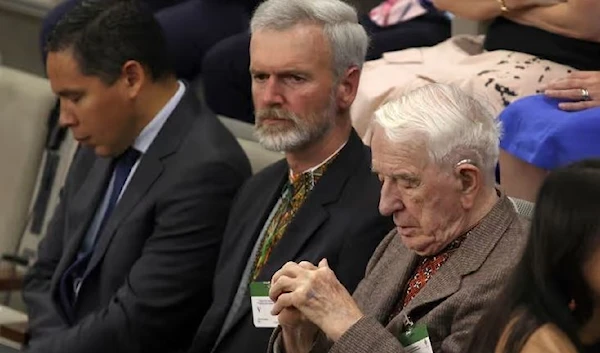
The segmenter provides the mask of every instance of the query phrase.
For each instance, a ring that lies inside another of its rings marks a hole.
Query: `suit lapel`
[[[374,313],[379,322],[386,323],[390,314],[396,307],[399,300],[403,297],[406,285],[410,278],[419,258],[414,252],[407,249],[403,245],[395,229],[392,234],[394,234],[388,251],[391,251],[390,257],[386,255],[387,262],[379,264],[383,269],[374,269],[371,274],[377,273],[377,277],[369,282],[367,292],[363,294],[368,296],[374,291],[378,292],[377,297],[386,299],[382,301],[365,300],[366,307],[361,309],[366,312]],[[400,258],[405,260],[399,264],[396,260]]]
[[[254,259],[250,257],[257,240],[272,210],[280,196],[283,185],[288,179],[288,167],[286,161],[282,160],[274,165],[267,175],[260,175],[265,181],[256,183],[256,188],[261,191],[261,196],[256,193],[250,196],[256,198],[252,206],[256,213],[252,212],[246,213],[246,217],[239,221],[242,225],[238,229],[236,238],[239,239],[232,249],[226,249],[232,252],[226,256],[231,259],[235,259],[238,262],[232,272],[226,275],[231,276],[230,296],[231,300],[236,296],[238,287],[242,278],[244,270],[249,262],[254,262]],[[250,298],[243,300],[230,325],[223,328],[224,332],[220,335],[220,339],[215,343],[214,347],[216,347],[241,318],[250,310]],[[272,182],[276,180],[280,180],[277,182]]]
[[[410,317],[410,313],[420,307],[443,299],[457,292],[460,288],[462,278],[480,268],[509,226],[516,214],[510,201],[506,196],[502,195],[497,203],[475,228],[470,231],[461,245],[456,251],[431,278],[423,288],[400,314],[406,314]],[[393,321],[396,325],[401,321],[402,315],[398,315]],[[420,319],[418,317],[410,318],[414,320]]]
[[[315,234],[318,229],[330,216],[321,202],[317,197],[311,199],[312,193],[305,202],[287,228],[284,235],[273,250],[271,255],[259,275],[258,280],[270,280],[272,275],[284,264],[288,261],[293,261],[301,251],[305,243],[309,241]]]
[[[82,241],[95,214],[100,201],[104,195],[107,186],[111,176],[111,160],[106,158],[96,158],[96,159],[84,182],[79,189],[73,199],[72,205],[67,212],[69,218],[66,233],[71,235],[66,246],[64,255],[61,259],[54,274],[53,283],[56,284],[63,273],[72,262],[80,247]]]
[[[131,213],[135,206],[142,198],[163,172],[163,163],[150,155],[142,157],[137,168],[120,200],[108,220],[102,232],[98,237],[98,241],[91,258],[84,277],[88,275],[90,271],[94,269],[102,258],[118,228],[125,218]]]
[[[318,230],[326,221],[329,217],[327,206],[338,201],[348,180],[354,173],[356,164],[360,164],[356,160],[356,156],[365,156],[360,149],[364,147],[358,136],[353,131],[347,143],[323,175],[288,226],[284,235],[272,252],[272,253],[261,273],[260,279],[267,280],[285,263],[297,258],[302,251],[304,246],[311,238],[317,234]]]
[[[162,127],[144,155],[142,155],[137,168],[122,196],[108,220],[101,234],[98,235],[98,242],[86,270],[84,277],[88,275],[101,261],[112,239],[117,232],[118,228],[127,217],[134,210],[136,205],[142,200],[154,183],[158,180],[164,169],[164,161],[177,151],[181,142],[196,118],[203,115],[197,107],[201,107],[193,93],[188,87],[181,100]]]
[[[273,250],[268,260],[256,280],[269,281],[274,273],[284,264],[295,259],[301,252],[305,243],[317,233],[318,229],[329,217],[327,205],[338,200],[347,181],[353,173],[354,167],[357,163],[356,156],[364,156],[361,150],[364,146],[357,134],[353,131],[347,143],[316,185],[287,228],[285,234]],[[249,299],[244,301],[236,314],[229,329],[234,326],[241,318],[249,312],[251,308]],[[257,221],[252,229],[256,235],[261,232],[268,215],[271,211],[275,201],[262,213],[266,214]],[[270,195],[275,199],[279,198],[279,193]],[[283,162],[286,167],[284,174],[287,178],[287,164]],[[254,242],[246,246],[254,246]],[[276,190],[281,190],[281,185]],[[221,337],[225,337],[226,332]]]
[[[240,259],[235,278],[241,278],[242,274],[248,261],[254,261],[254,259],[249,259],[253,248],[271,213],[281,195],[282,187],[288,179],[288,169],[286,161],[280,161],[271,175],[265,176],[265,184],[260,186],[262,193],[256,200],[252,206],[257,212],[248,212],[245,219],[241,220],[244,225],[240,228],[238,238],[244,243],[238,243],[235,248],[239,253],[240,257],[231,257]],[[272,181],[279,180],[276,182]]]
[[[276,246],[267,262],[256,279],[259,281],[270,281],[271,277],[282,265],[288,261],[292,261],[305,242],[312,236],[317,228],[327,219],[328,215],[322,205],[317,204],[312,206],[314,209],[307,212],[300,211],[307,208],[303,205],[286,231],[285,234]],[[227,330],[222,337],[246,314],[251,310],[250,300],[244,300]],[[301,213],[305,215],[302,219],[309,220],[303,227],[301,222],[296,222]],[[258,226],[256,234],[260,233],[267,218],[265,216],[262,221]],[[258,237],[256,235],[255,241],[247,245],[253,248]],[[297,224],[296,230],[290,226],[294,224]],[[244,268],[247,262],[243,262],[244,266],[241,270]],[[272,207],[266,212],[270,213]],[[248,261],[254,261],[254,259],[248,259]],[[277,193],[276,198],[280,197]]]

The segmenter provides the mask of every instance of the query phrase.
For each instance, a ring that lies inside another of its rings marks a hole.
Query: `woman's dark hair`
[[[583,277],[583,265],[600,244],[600,160],[585,160],[551,172],[545,180],[538,194],[528,242],[521,260],[516,267],[505,288],[496,301],[482,318],[474,330],[468,353],[494,352],[498,343],[506,328],[510,326],[502,353],[518,353],[535,330],[543,324],[552,323],[567,335],[580,352],[583,348],[578,336],[578,329],[590,319],[593,307],[593,294]],[[572,299],[576,304],[575,311],[568,308]]]
[[[139,62],[156,82],[173,72],[171,68],[167,53],[167,47],[163,32],[153,15],[145,5],[135,0],[83,0],[61,18],[50,35],[45,47],[50,52],[57,52],[71,50],[81,72],[85,75],[97,76],[110,86],[121,76],[122,67],[127,61],[132,60]]]

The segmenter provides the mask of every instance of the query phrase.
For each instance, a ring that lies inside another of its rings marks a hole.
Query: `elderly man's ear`
[[[458,179],[461,195],[461,202],[463,207],[467,209],[472,208],[478,194],[483,185],[482,175],[480,169],[471,164],[463,164],[455,167],[455,172]]]

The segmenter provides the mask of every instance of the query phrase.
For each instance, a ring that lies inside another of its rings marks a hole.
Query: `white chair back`
[[[0,195],[0,253],[10,252],[14,253],[27,222],[30,202],[35,186],[37,176],[44,149],[47,127],[47,119],[55,101],[55,97],[51,90],[47,80],[30,74],[6,67],[0,66],[0,184],[2,188]]]

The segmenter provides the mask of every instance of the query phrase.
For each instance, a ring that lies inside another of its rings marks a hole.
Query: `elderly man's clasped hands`
[[[364,316],[351,295],[338,280],[334,273],[328,265],[327,260],[323,258],[317,266],[305,261],[299,263],[289,262],[273,275],[269,295],[275,304],[272,311],[272,315],[278,315],[279,322],[283,329],[284,337],[287,330],[301,330],[303,334],[315,334],[318,327],[327,335],[329,339],[335,342],[353,325]]]

